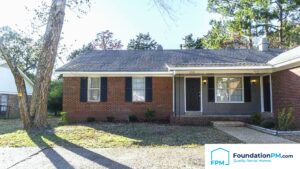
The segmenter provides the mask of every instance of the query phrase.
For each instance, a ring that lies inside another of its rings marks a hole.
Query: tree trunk
[[[21,76],[19,72],[18,74],[14,74],[15,82],[17,86],[18,96],[19,112],[20,110],[21,119],[23,123],[23,127],[24,129],[28,129],[31,128],[32,124],[32,122],[29,111],[29,107],[27,94],[26,89],[25,82],[22,76]]]
[[[269,21],[268,17],[266,17],[265,22],[265,33],[266,37],[269,37]]]
[[[12,58],[8,53],[4,51],[5,47],[1,46],[1,53],[9,67],[14,77],[16,86],[17,87],[18,97],[18,103],[20,115],[24,129],[28,129],[32,126],[32,122],[29,111],[29,106],[28,101],[26,88],[24,79],[17,67],[14,63],[10,58]]]
[[[50,11],[47,25],[43,40],[42,50],[39,58],[37,70],[37,75],[33,91],[33,94],[31,102],[30,113],[34,118],[34,126],[38,128],[42,128],[47,127],[48,123],[47,122],[47,115],[48,117],[47,108],[47,100],[51,78],[57,53],[57,50],[64,21],[65,12],[66,0],[52,0],[52,3]]]
[[[248,33],[249,41],[248,48],[251,49],[253,48],[253,44],[252,35],[252,26],[250,22],[249,24]]]
[[[280,24],[279,33],[279,39],[280,47],[284,46],[283,45],[283,10],[282,5],[278,3],[279,13],[279,20]]]

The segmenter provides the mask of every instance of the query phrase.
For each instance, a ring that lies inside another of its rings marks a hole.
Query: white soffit
[[[300,60],[300,46],[297,47],[282,53],[276,57],[272,59],[267,63],[274,66],[274,67],[278,67],[290,64],[296,62]]]

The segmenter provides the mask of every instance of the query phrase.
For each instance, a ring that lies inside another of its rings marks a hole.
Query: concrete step
[[[211,121],[212,125],[216,127],[241,127],[245,126],[245,123],[240,121]]]

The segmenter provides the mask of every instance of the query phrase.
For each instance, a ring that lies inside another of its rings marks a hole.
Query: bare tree
[[[113,38],[113,33],[108,30],[104,31],[103,31],[97,34],[96,38],[92,43],[94,47],[94,48],[98,49],[97,48],[104,50],[110,50],[117,49],[121,49],[123,46],[120,40],[114,39]]]
[[[20,112],[23,123],[24,128],[28,129],[33,126],[39,128],[43,128],[48,125],[47,120],[47,100],[50,83],[51,78],[55,61],[57,54],[59,42],[61,35],[63,24],[64,24],[65,12],[66,7],[68,7],[74,11],[78,11],[84,13],[84,10],[82,10],[78,7],[82,4],[90,4],[90,0],[68,0],[68,5],[66,0],[52,0],[50,6],[37,11],[38,16],[35,18],[42,18],[41,20],[46,22],[46,30],[42,39],[41,49],[39,53],[36,79],[34,85],[33,93],[31,102],[30,109],[29,108],[24,78],[18,70],[18,66],[15,61],[13,56],[11,54],[11,50],[6,46],[0,43],[0,53],[2,58],[4,58],[12,71],[13,75],[14,75],[19,97],[18,97]],[[166,6],[162,8],[166,10]],[[163,4],[157,4],[159,6]],[[44,9],[50,9],[48,11]]]

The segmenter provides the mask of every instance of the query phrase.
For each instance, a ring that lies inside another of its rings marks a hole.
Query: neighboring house
[[[194,50],[131,50],[91,51],[83,54],[57,70],[64,77],[63,98],[63,110],[67,112],[71,121],[84,121],[89,117],[93,117],[99,120],[106,120],[107,117],[112,116],[117,120],[127,120],[129,115],[134,114],[140,119],[144,119],[144,112],[149,108],[155,110],[157,120],[169,120],[174,123],[193,124],[207,124],[212,120],[249,120],[250,115],[255,112],[265,112],[272,115],[284,107],[294,107],[298,128],[300,123],[300,47],[284,52],[280,49],[269,49],[267,41],[263,39],[258,49],[233,49],[211,50],[206,49]]]
[[[14,78],[12,73],[9,67],[5,61],[0,60],[0,118],[14,118],[19,117],[18,98],[18,94]],[[20,72],[23,77],[24,77],[26,86],[27,93],[29,96],[32,95],[33,88],[33,84],[29,78],[21,71]]]

